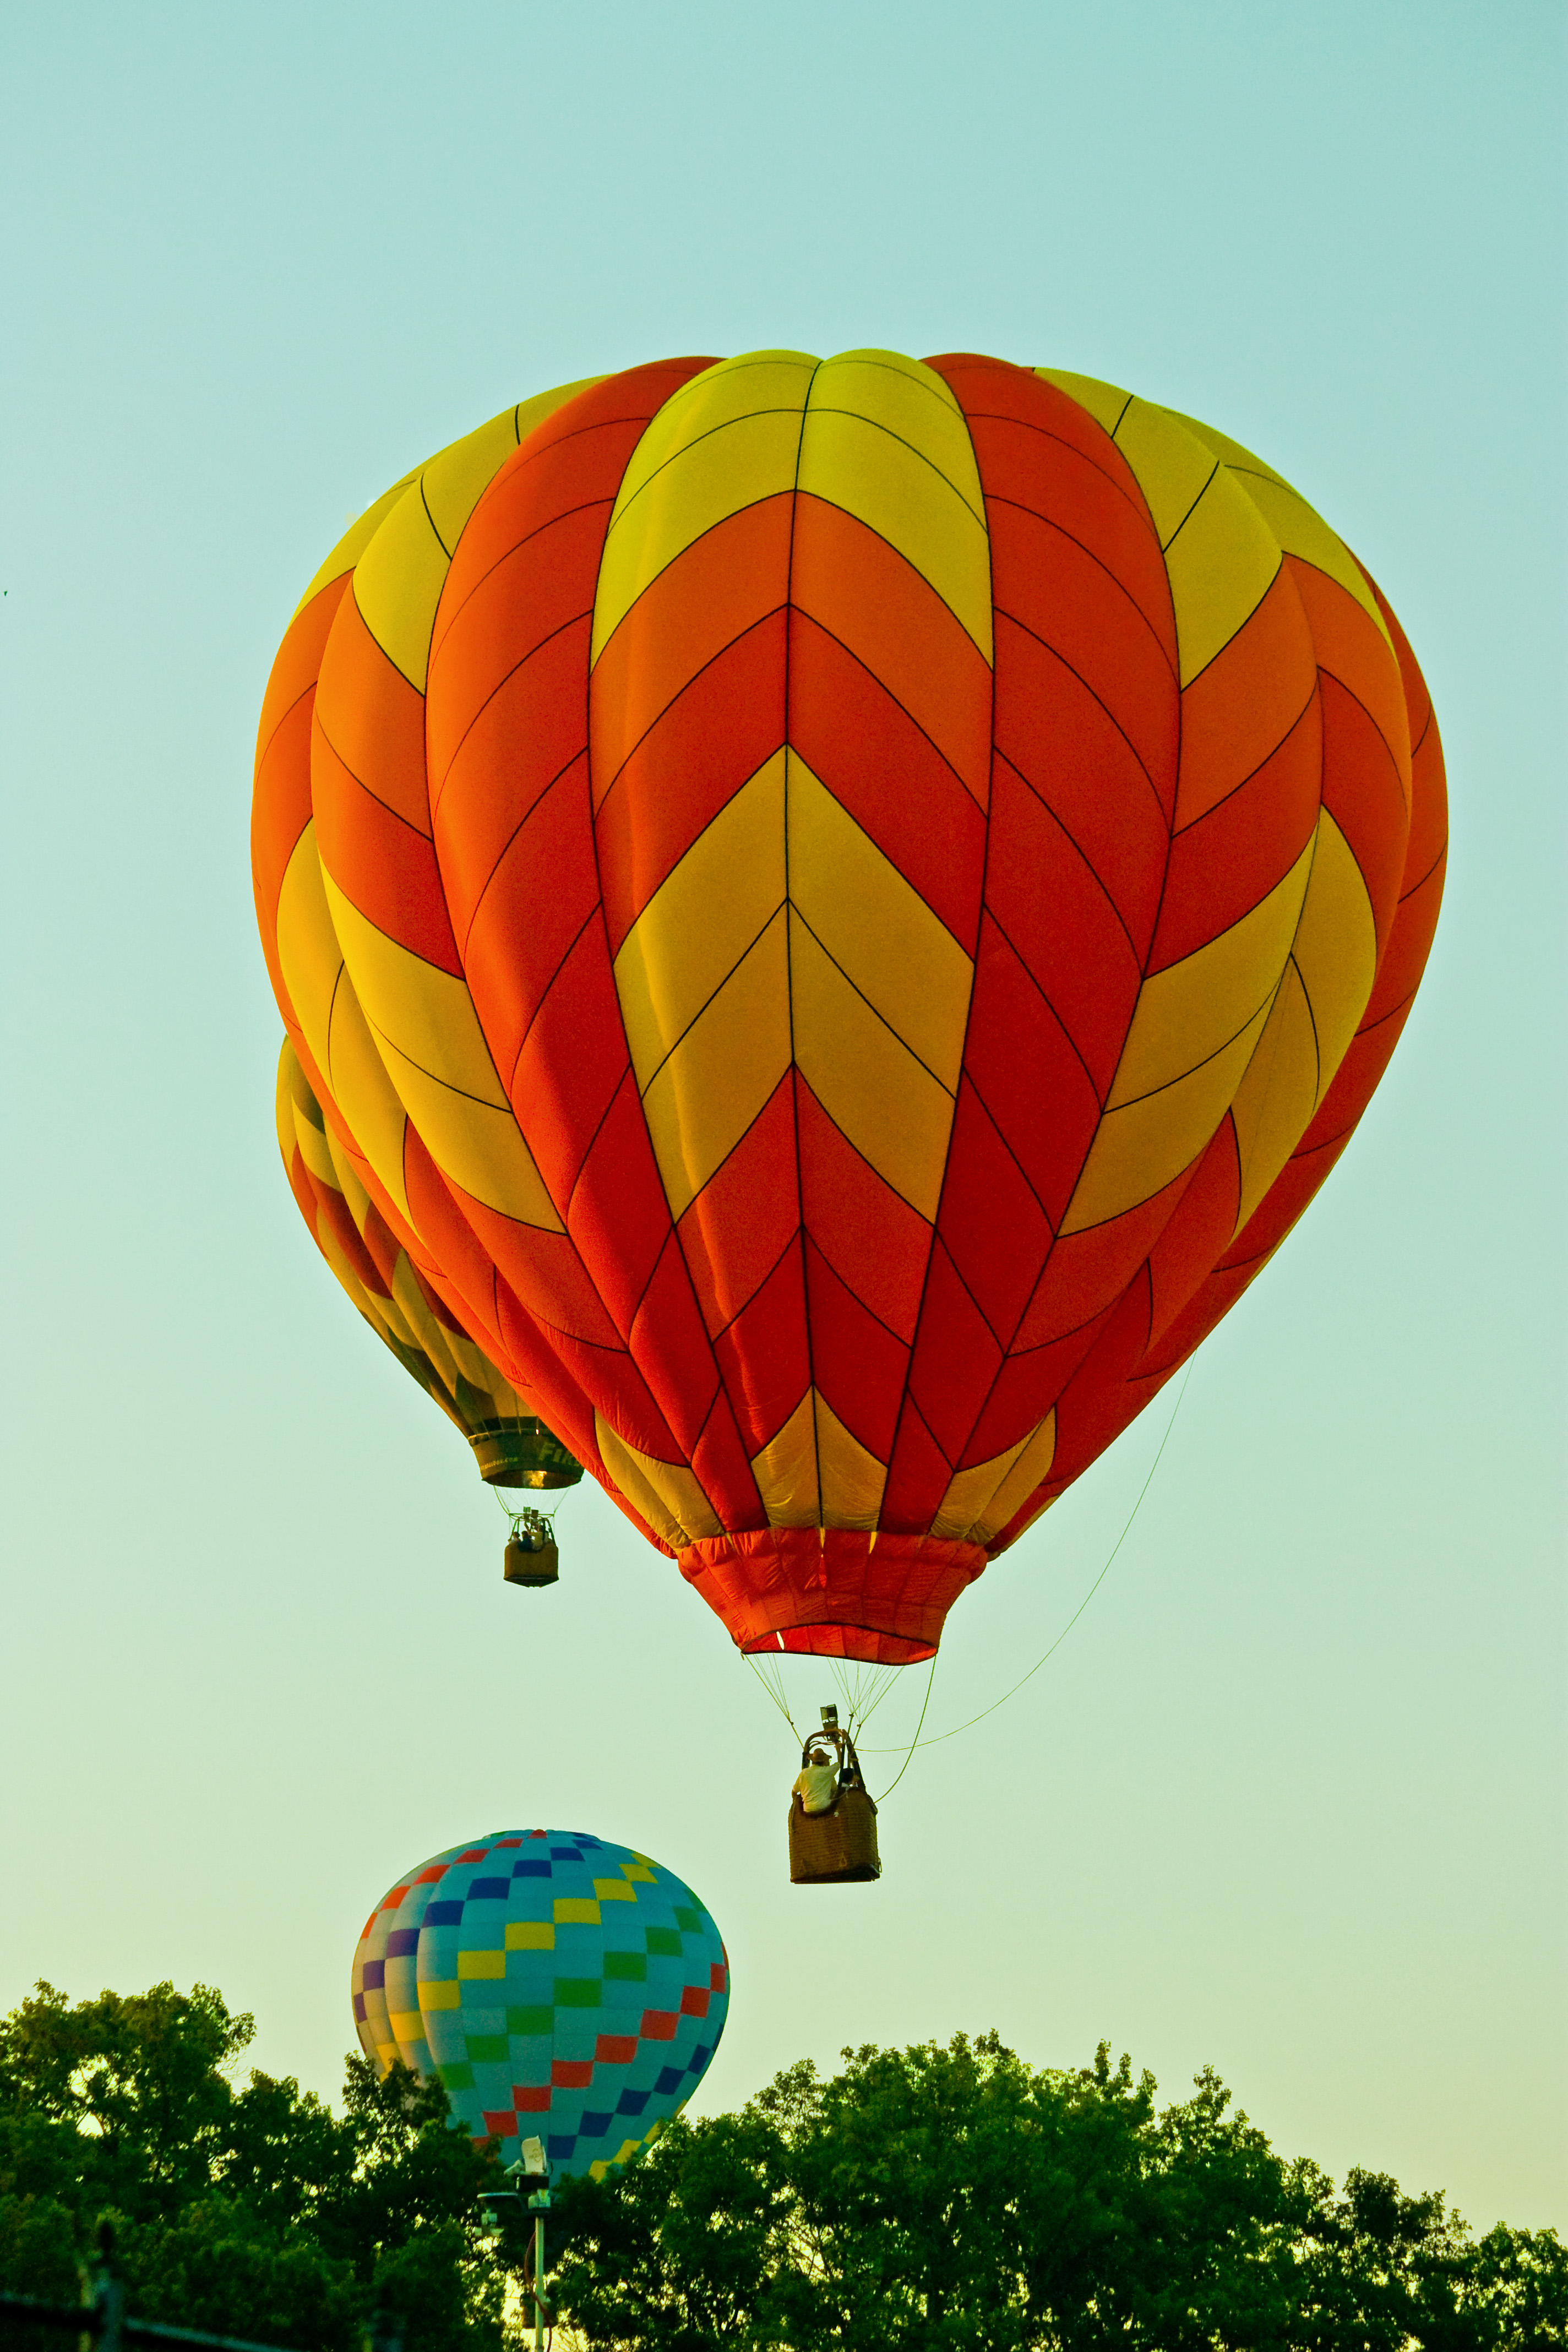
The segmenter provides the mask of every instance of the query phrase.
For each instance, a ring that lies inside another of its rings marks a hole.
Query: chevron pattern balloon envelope
[[[542,1424],[531,1404],[484,1354],[413,1264],[363,1187],[346,1151],[331,1129],[287,1038],[280,1052],[275,1103],[279,1143],[289,1181],[308,1229],[341,1286],[386,1348],[467,1436],[482,1475],[492,1485],[536,1488],[569,1486],[582,1478],[582,1468]]]
[[[1312,1198],[1366,1107],[1410,1009],[1438,914],[1447,835],[1443,759],[1422,675],[1386,600],[1336,533],[1272,467],[1215,429],[1092,378],[980,357],[864,352],[671,360],[542,394],[492,420],[393,486],[321,565],[282,642],[260,723],[253,837],[258,913],[279,1009],[340,1152],[433,1294],[722,1618],[737,1643],[895,1664],[931,1654],[952,1601],[1126,1427],[1242,1293]]]
[[[395,2058],[446,2085],[455,2116],[474,2137],[494,2137],[514,2157],[520,2137],[542,2137],[554,2175],[594,2174],[626,2158],[684,2106],[713,2058],[729,2003],[728,1958],[717,1927],[700,1902],[675,1874],[635,1851],[582,1833],[539,1830],[501,1832],[437,1855],[392,1886],[367,1922],[354,1957],[352,1985],[355,2025],[364,2053],[384,2074]]]

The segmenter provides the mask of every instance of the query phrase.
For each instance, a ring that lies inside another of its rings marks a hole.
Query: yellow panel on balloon
[[[1267,1023],[1231,1103],[1242,1186],[1234,1229],[1241,1229],[1289,1160],[1310,1119],[1318,1099],[1318,1054],[1310,1009],[1293,960],[1287,963]]]
[[[762,352],[719,363],[700,373],[667,401],[646,428],[621,480],[601,562],[595,601],[591,658],[595,662],[616,626],[646,587],[689,545],[731,513],[795,487],[805,398],[816,362],[806,354]]]
[[[812,383],[800,449],[798,488],[850,512],[898,550],[942,599],[989,663],[994,658],[989,541],[978,470],[966,423],[944,379],[921,362],[887,352],[851,352],[822,362]]]
[[[949,1091],[956,1091],[974,973],[972,961],[911,885],[799,757],[791,752],[788,810],[788,860],[790,899],[818,940],[897,1037]]]
[[[886,1484],[886,1465],[853,1435],[818,1391],[815,1392],[817,1455],[820,1484],[822,1524],[837,1528],[870,1529],[876,1527]]]
[[[823,949],[799,915],[791,909],[790,951],[795,1056],[799,1069],[829,1116],[878,1173],[929,1222],[935,1220],[954,1110],[954,1097],[902,1043]]]
[[[790,998],[784,911],[781,908],[662,1063],[643,1097],[644,1111],[671,1215],[680,1216],[755,1119],[790,1065]]]
[[[984,1541],[1000,1528],[1021,1502],[1047,1474],[1055,1449],[1055,1411],[1000,1455],[954,1474],[932,1523],[932,1534],[952,1538]]]
[[[521,438],[595,378],[554,388],[504,411],[429,458],[403,497],[393,504],[356,562],[353,593],[370,632],[400,671],[421,692],[425,691],[436,612],[457,540],[488,484],[518,446]]]
[[[751,1466],[770,1527],[813,1526],[820,1524],[814,1391],[809,1388],[773,1439],[752,1458]]]
[[[1272,996],[1289,956],[1307,890],[1313,860],[1313,843],[1309,841],[1288,873],[1262,900],[1213,940],[1144,981],[1107,1103],[1110,1112],[1167,1087],[1221,1051]]]
[[[1180,420],[1190,433],[1223,460],[1228,471],[1258,509],[1281,550],[1315,565],[1345,588],[1364,608],[1392,646],[1387,627],[1363,572],[1346,545],[1300,494],[1276,471],[1242,445],[1200,421],[1183,415]]]
[[[752,948],[784,900],[785,885],[784,786],[785,753],[781,748],[720,810],[658,890],[631,929],[615,961],[616,983],[638,1088],[645,1092],[659,1066]]]
[[[1311,878],[1291,950],[1311,1010],[1319,1059],[1318,1099],[1321,1098],[1340,1066],[1369,1003],[1376,973],[1377,948],[1373,910],[1362,872],[1340,826],[1327,809],[1320,812]]]
[[[473,1949],[458,1952],[458,1980],[503,1979],[506,1972],[505,1949],[499,1948],[493,1950]]]
[[[1194,1070],[1102,1118],[1060,1229],[1064,1234],[1093,1228],[1151,1198],[1189,1168],[1214,1135],[1247,1066],[1272,1005],[1272,993],[1234,1038]]]
[[[323,884],[344,956],[398,1095],[437,1165],[474,1198],[521,1223],[551,1231],[562,1231],[561,1220],[516,1122],[485,1040],[466,983],[416,955],[372,924],[323,871]]]
[[[553,1950],[555,1944],[554,1927],[549,1922],[524,1920],[508,1922],[505,1928],[504,1946],[505,1950]]]

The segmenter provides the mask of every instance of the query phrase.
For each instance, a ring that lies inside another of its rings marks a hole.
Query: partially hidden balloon
[[[362,517],[312,581],[279,651],[260,726],[254,816],[256,901],[278,1003],[333,1139],[421,1277],[749,1649],[809,1651],[891,1664],[930,1654],[952,1599],[1116,1437],[1233,1304],[1302,1213],[1363,1111],[1407,1015],[1436,921],[1447,839],[1443,759],[1421,672],[1386,602],[1340,539],[1276,472],[1215,430],[1089,378],[983,358],[776,352],[661,362],[539,396],[440,453]]]
[[[697,1897],[675,1874],[638,1852],[579,1832],[536,1830],[499,1832],[438,1854],[395,1883],[370,1916],[354,1956],[352,1988],[355,2025],[364,2053],[384,2074],[395,2059],[446,2086],[455,2117],[474,2138],[495,2137],[510,2158],[527,2137],[542,2138],[553,2175],[603,2174],[652,2138],[688,2102],[711,2060],[723,2029],[729,2000],[728,1958],[716,1925]]]
[[[279,1142],[291,1189],[310,1234],[342,1290],[393,1355],[463,1433],[487,1484],[531,1489],[562,1488],[579,1483],[583,1469],[531,1409],[529,1398],[519,1392],[459,1325],[413,1265],[374,1205],[325,1119],[292,1047],[286,1039],[279,1057],[276,1105]]]

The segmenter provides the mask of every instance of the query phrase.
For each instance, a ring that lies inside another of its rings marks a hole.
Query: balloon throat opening
[[[680,1571],[721,1618],[739,1649],[751,1655],[801,1654],[889,1666],[917,1663],[934,1654],[952,1603],[986,1566],[986,1554],[978,1545],[955,1539],[877,1530],[788,1527],[741,1531],[692,1542],[677,1555]]]
[[[584,1475],[583,1467],[537,1416],[477,1422],[468,1429],[468,1441],[482,1479],[492,1486],[537,1490],[563,1489],[579,1484]]]

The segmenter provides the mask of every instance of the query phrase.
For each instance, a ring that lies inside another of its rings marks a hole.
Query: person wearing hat
[[[808,1815],[817,1815],[831,1811],[838,1797],[838,1776],[837,1767],[825,1748],[814,1745],[794,1784],[792,1792],[800,1797],[804,1812]]]

